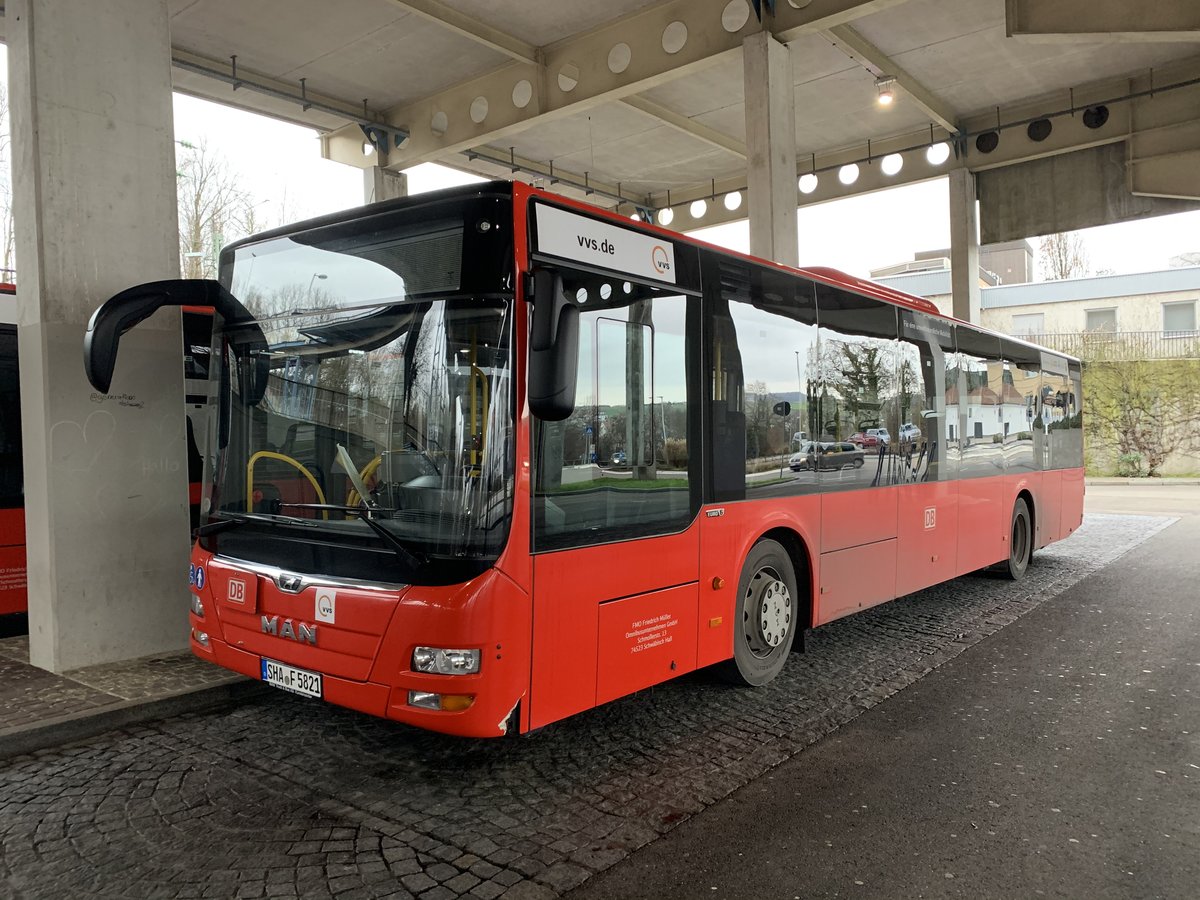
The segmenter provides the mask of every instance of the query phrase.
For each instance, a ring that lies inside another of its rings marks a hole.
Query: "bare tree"
[[[181,143],[181,152],[178,163],[177,181],[181,270],[184,278],[216,278],[217,260],[222,246],[241,234],[241,225],[245,218],[247,209],[252,210],[249,194],[240,187],[225,157],[202,141],[198,144]]]
[[[1047,280],[1061,280],[1086,276],[1089,272],[1089,260],[1082,236],[1077,232],[1065,232],[1044,236],[1040,242],[1041,266],[1043,277]]]
[[[11,155],[10,114],[6,86],[0,84],[0,271],[0,281],[15,281],[15,236],[11,171]]]
[[[1087,362],[1085,371],[1087,384],[1085,425],[1093,447],[1113,447],[1116,452],[1118,467],[1133,474],[1159,475],[1161,467],[1173,453],[1200,451],[1200,362],[1193,360],[1171,361],[1121,361],[1100,359]]]

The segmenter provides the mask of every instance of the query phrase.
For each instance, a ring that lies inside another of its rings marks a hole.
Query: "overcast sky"
[[[363,202],[362,175],[358,170],[322,159],[315,131],[186,96],[175,95],[175,139],[195,143],[203,140],[226,157],[259,201],[260,220],[271,226],[357,205]],[[863,277],[871,269],[912,259],[915,252],[950,246],[947,182],[941,179],[802,208],[799,212],[800,264],[832,266]],[[1123,273],[1166,268],[1171,255],[1200,250],[1200,211],[1087,230],[1083,232],[1092,267]],[[409,191],[414,193],[467,182],[471,177],[439,166],[423,165],[409,171]],[[706,240],[743,251],[748,249],[748,224],[744,221],[697,232]],[[6,76],[6,48],[0,48],[0,72]]]
[[[362,176],[357,170],[321,159],[316,132],[177,94],[175,103],[177,139],[193,141],[206,137],[210,145],[220,149],[245,174],[263,199],[266,218],[273,223],[279,202],[286,195],[286,211],[297,219],[362,203]],[[801,265],[829,265],[863,277],[871,269],[912,259],[915,252],[949,247],[949,208],[947,180],[939,179],[801,208],[798,213]],[[1124,273],[1167,268],[1170,257],[1188,251],[1200,251],[1200,211],[1082,231],[1093,267]],[[409,190],[413,193],[468,182],[471,176],[439,166],[423,165],[409,171]],[[696,232],[705,239],[738,250],[748,250],[748,224],[743,221]]]

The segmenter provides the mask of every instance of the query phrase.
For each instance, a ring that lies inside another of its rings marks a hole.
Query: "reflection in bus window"
[[[573,415],[561,422],[537,421],[534,550],[553,550],[677,532],[689,525],[699,507],[692,474],[699,464],[689,451],[689,351],[685,338],[689,299],[627,282],[615,288],[592,276],[565,274],[564,289],[581,306],[577,390]]]
[[[815,368],[820,377],[819,420],[821,441],[850,441],[863,449],[866,457],[864,468],[852,471],[843,469],[837,478],[824,480],[822,490],[847,490],[893,483],[903,479],[895,434],[899,428],[897,400],[897,311],[895,306],[820,283],[816,289],[821,350]]]
[[[1001,398],[1003,387],[1004,364],[1000,354],[1000,340],[997,336],[981,333],[961,327],[955,327],[958,352],[957,392],[954,404],[947,403],[947,417],[957,417],[962,438],[960,476],[964,478],[996,476],[1004,473],[1003,435],[1004,425]]]
[[[895,433],[895,453],[900,457],[899,474],[907,481],[926,481],[949,480],[957,477],[958,451],[946,413],[946,394],[955,355],[953,333],[949,324],[930,315],[910,310],[901,310],[896,393],[899,425]]]
[[[817,492],[819,484],[818,467],[809,464],[809,435],[816,433],[819,420],[816,403],[819,391],[816,313],[811,283],[732,259],[719,260],[721,293],[714,301],[711,387],[714,477],[717,498],[726,500]]]
[[[1042,430],[1041,371],[1041,355],[1037,349],[1008,339],[1002,341],[1002,351],[1005,361],[1004,386],[1001,399],[1005,418],[1004,446],[1006,470],[1012,472],[1039,470],[1043,441],[1035,438],[1035,432]]]

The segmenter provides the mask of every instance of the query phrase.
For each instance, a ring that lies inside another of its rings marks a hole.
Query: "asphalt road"
[[[946,897],[1195,898],[1200,894],[1200,561],[1200,488],[1089,488],[1091,511],[1173,511],[1183,518],[1110,566],[1094,573],[909,687],[567,895],[573,900],[648,898]]]

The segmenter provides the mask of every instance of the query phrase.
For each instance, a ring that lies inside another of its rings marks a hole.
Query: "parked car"
[[[865,453],[863,449],[850,442],[821,442],[814,445],[814,449],[809,458],[809,468],[836,470],[849,466],[860,468],[864,465]]]
[[[912,423],[904,423],[900,426],[899,433],[899,440],[902,442],[914,442],[920,439],[921,433],[917,426]]]
[[[627,465],[627,456],[625,451],[619,450],[614,452],[611,459],[614,466],[622,466]]]
[[[881,445],[886,446],[889,440],[886,429],[880,429],[872,428],[865,431],[857,432],[850,437],[849,441],[865,449],[876,449]]]
[[[810,441],[802,441],[797,451],[790,456],[789,465],[792,471],[800,471],[809,468],[809,457],[813,453],[816,446],[816,442]]]

